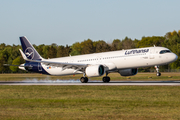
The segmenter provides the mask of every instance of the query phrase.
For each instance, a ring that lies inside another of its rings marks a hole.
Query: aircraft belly
[[[43,66],[43,67],[46,71],[47,72],[51,75],[69,75],[76,74],[80,74],[83,73],[79,71],[75,71],[74,69],[64,69],[63,71],[62,67],[53,67]]]

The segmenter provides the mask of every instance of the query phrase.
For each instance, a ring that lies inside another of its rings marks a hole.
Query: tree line
[[[134,41],[130,38],[126,37],[122,40],[118,39],[113,39],[112,43],[108,43],[102,40],[96,41],[94,41],[90,39],[85,40],[82,42],[77,42],[71,45],[72,46],[66,45],[67,46],[58,45],[54,43],[50,45],[46,45],[42,44],[37,46],[33,45],[34,47],[39,53],[43,58],[50,58],[63,57],[71,55],[71,56],[78,55],[86,54],[103,52],[119,50],[126,49],[140,48],[144,47],[159,46],[166,47],[168,48],[177,55],[180,56],[180,29],[179,31],[175,31],[166,33],[164,36],[160,36],[142,37],[141,40],[136,39]],[[25,62],[22,57],[18,49],[22,49],[20,45],[6,45],[5,43],[1,43],[0,46],[0,73],[12,73],[23,72],[17,68],[12,66],[10,67],[3,66],[3,64],[10,64],[17,65],[21,64]],[[174,62],[168,65],[162,66],[161,65],[161,69],[180,69],[180,58],[179,58]],[[147,71],[150,69],[148,68],[142,68],[144,69],[139,69],[142,70]]]

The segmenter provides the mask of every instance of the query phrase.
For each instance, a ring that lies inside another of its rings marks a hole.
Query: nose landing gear
[[[159,76],[161,76],[161,73],[159,71],[159,66],[155,66],[157,73],[156,75]]]

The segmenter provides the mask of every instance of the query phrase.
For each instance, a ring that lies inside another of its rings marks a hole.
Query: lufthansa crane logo
[[[34,57],[34,50],[32,48],[28,47],[25,51],[25,54],[27,58],[32,60]]]

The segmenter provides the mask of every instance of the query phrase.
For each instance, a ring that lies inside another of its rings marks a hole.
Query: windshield
[[[171,51],[169,50],[164,50],[160,51],[160,54],[171,53]]]

